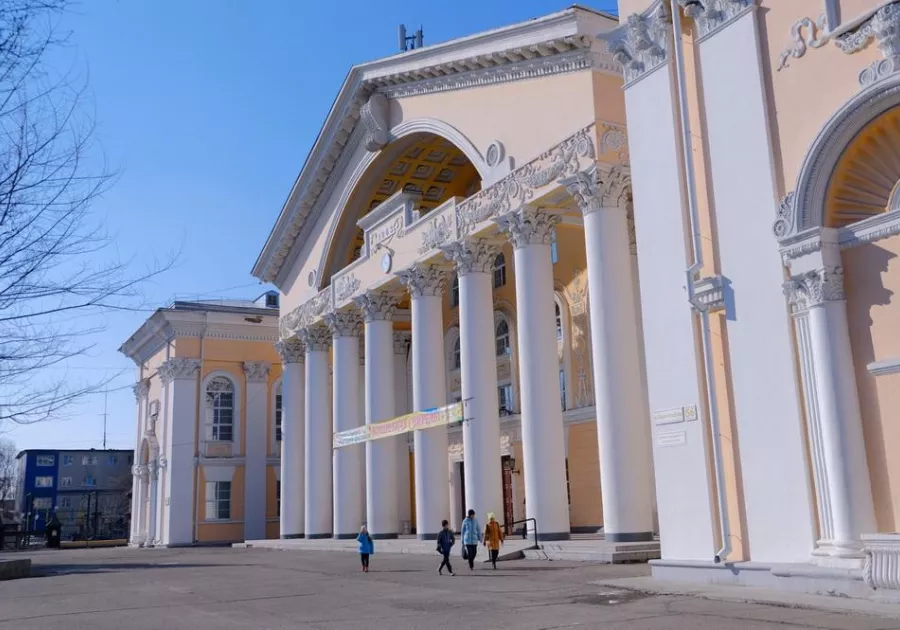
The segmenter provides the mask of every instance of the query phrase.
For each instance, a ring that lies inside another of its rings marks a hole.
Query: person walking
[[[484,537],[484,546],[488,549],[491,562],[494,570],[496,570],[496,564],[500,548],[504,541],[504,536],[502,530],[493,513],[488,513],[488,522],[485,528]]]
[[[363,572],[368,573],[370,556],[375,554],[374,542],[367,530],[367,526],[363,525],[357,538],[358,546]]]
[[[480,526],[475,516],[475,511],[470,509],[466,518],[462,523],[461,534],[464,547],[464,557],[468,562],[470,571],[474,571],[474,564],[478,546],[482,539],[482,535]]]
[[[449,527],[449,522],[446,520],[442,520],[442,529],[439,533],[437,539],[437,551],[442,554],[443,558],[438,572],[441,576],[443,568],[446,567],[451,576],[455,575],[453,572],[450,560],[450,554],[455,543],[455,538],[453,533]]]

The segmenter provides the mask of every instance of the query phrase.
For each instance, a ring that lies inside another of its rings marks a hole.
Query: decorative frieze
[[[513,245],[516,249],[533,244],[540,244],[549,245],[555,225],[560,223],[561,216],[529,208],[525,208],[505,215],[498,219],[498,223],[501,228],[508,236]]]
[[[833,266],[794,276],[783,285],[784,292],[795,314],[829,302],[846,300],[843,282],[843,267]]]
[[[353,296],[360,287],[360,281],[353,272],[348,274],[334,279],[334,289],[336,302],[342,302]]]
[[[162,383],[165,385],[175,380],[182,380],[195,379],[200,368],[200,361],[196,359],[180,358],[177,357],[169,359],[162,364],[159,369],[159,373]]]
[[[397,306],[397,296],[395,295],[383,292],[369,292],[354,299],[354,304],[362,311],[365,321],[389,321],[393,319]]]
[[[289,339],[276,342],[275,347],[283,364],[302,363],[305,358],[305,347],[298,339]]]
[[[248,382],[267,382],[269,373],[271,368],[271,363],[263,361],[243,361],[243,367],[245,375]]]
[[[328,287],[309,300],[281,318],[279,325],[282,338],[288,338],[299,329],[307,327],[313,323],[316,319],[331,311],[333,307],[332,296],[332,288]]]
[[[439,248],[449,241],[453,235],[453,228],[451,216],[444,214],[431,220],[423,233],[422,242],[418,250],[420,254]]]
[[[317,324],[299,330],[298,335],[303,343],[307,353],[312,352],[320,352],[327,351],[330,346],[332,337],[331,330],[325,325]]]
[[[397,277],[405,284],[409,292],[412,297],[431,296],[438,296],[442,295],[446,284],[447,274],[445,270],[434,265],[419,264],[397,273]]]
[[[382,94],[376,92],[371,95],[368,100],[360,109],[360,119],[366,130],[364,145],[368,151],[375,152],[380,150],[390,142],[389,106],[387,98]]]
[[[682,7],[686,16],[694,19],[698,27],[699,36],[703,37],[724,26],[737,17],[747,8],[756,5],[756,0],[678,0],[678,4]]]
[[[407,355],[411,344],[411,338],[412,340],[411,332],[407,331],[393,331],[393,337],[394,353],[398,355]]]
[[[354,311],[341,311],[328,314],[324,317],[324,320],[334,338],[345,337],[355,337],[361,334],[363,324],[362,315]]]
[[[148,397],[150,386],[150,378],[144,378],[139,381],[132,387],[136,402],[140,403]]]
[[[608,49],[618,63],[622,66],[626,83],[633,82],[666,63],[668,59],[671,19],[666,2],[659,2],[648,15],[633,14],[627,17],[624,25],[619,30],[619,37],[609,43]]]
[[[451,244],[444,248],[445,257],[455,263],[458,275],[462,276],[472,273],[491,273],[499,250],[497,246],[482,239],[473,239],[466,241],[461,241]]]

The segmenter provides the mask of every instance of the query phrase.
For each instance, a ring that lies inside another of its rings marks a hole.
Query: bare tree
[[[0,512],[2,512],[3,501],[15,499],[17,476],[17,471],[16,448],[14,443],[7,439],[0,439]]]
[[[100,330],[96,316],[111,310],[138,308],[140,283],[171,265],[159,265],[135,277],[109,250],[112,243],[88,208],[113,180],[111,174],[102,164],[91,141],[94,123],[86,113],[85,85],[70,72],[57,73],[47,61],[67,52],[66,37],[57,27],[69,0],[0,0],[0,422],[30,423],[59,416],[67,407],[106,387],[108,382],[74,383],[68,376],[49,378],[47,368],[62,368],[69,359],[90,351],[92,334]]]

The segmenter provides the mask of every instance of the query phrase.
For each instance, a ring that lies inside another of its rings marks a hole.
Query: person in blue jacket
[[[368,573],[369,569],[369,563],[370,555],[374,555],[375,551],[374,542],[367,530],[367,526],[363,525],[357,538],[358,546],[363,572]]]
[[[482,535],[480,525],[476,519],[474,509],[469,509],[467,518],[462,521],[461,534],[463,545],[464,557],[468,562],[470,571],[474,571],[474,564],[478,546],[482,539]]]
[[[437,550],[443,557],[442,562],[437,572],[442,575],[443,568],[446,567],[451,576],[455,575],[453,572],[450,560],[450,554],[455,543],[455,538],[453,533],[449,527],[449,522],[446,520],[442,520],[442,530],[438,533],[437,540]]]

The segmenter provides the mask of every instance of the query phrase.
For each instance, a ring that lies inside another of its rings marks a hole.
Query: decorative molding
[[[503,231],[507,233],[511,242],[516,249],[533,244],[540,244],[549,245],[554,227],[559,223],[561,216],[529,208],[522,209],[505,215],[498,219],[498,223]]]
[[[418,253],[423,254],[434,249],[438,249],[452,238],[453,234],[452,216],[445,214],[431,220],[423,233],[422,242],[419,248]]]
[[[596,155],[593,136],[594,124],[582,129],[527,164],[517,169],[493,185],[471,196],[457,206],[457,223],[460,236],[469,235],[479,223],[494,218],[518,208],[534,197],[535,191],[564,177],[573,175],[583,168],[582,160],[594,161]]]
[[[196,359],[180,358],[177,357],[166,360],[159,368],[159,374],[162,382],[165,386],[175,380],[187,380],[196,378],[200,368],[200,361]]]
[[[756,7],[757,0],[677,0],[687,17],[693,18],[697,24],[700,38],[706,37],[726,26],[741,15],[748,9]]]
[[[821,228],[813,228],[804,232],[786,238],[781,241],[779,250],[783,260],[787,265],[788,261],[821,251],[823,246]]]
[[[276,350],[281,360],[282,364],[303,363],[305,359],[305,347],[299,340],[295,339],[279,340],[275,345]]]
[[[335,302],[342,302],[350,298],[360,288],[360,281],[353,272],[349,274],[336,278],[334,282]]]
[[[882,376],[900,373],[900,358],[895,358],[869,363],[867,367],[868,372],[873,376]]]
[[[492,273],[499,248],[495,245],[482,239],[472,239],[465,241],[459,241],[449,245],[444,248],[445,257],[455,263],[457,274],[463,276],[473,273]]]
[[[411,344],[412,336],[410,331],[393,331],[393,339],[394,353],[398,355],[407,355]]]
[[[407,288],[411,297],[436,296],[442,295],[446,285],[447,277],[446,271],[438,266],[425,264],[417,264],[395,274]]]
[[[312,298],[283,317],[279,323],[281,338],[287,338],[300,329],[310,326],[317,319],[332,311],[332,287],[327,287]]]
[[[629,203],[626,210],[626,223],[629,241],[629,250],[631,255],[637,255],[636,230],[633,204]]]
[[[324,316],[324,320],[334,338],[345,337],[355,337],[360,335],[362,331],[363,319],[360,313],[353,311],[341,311],[330,313]]]
[[[626,127],[604,123],[602,127],[606,128],[600,136],[598,156],[610,152],[615,152],[619,160],[622,165],[628,165],[630,161],[628,150]]]
[[[724,310],[726,306],[725,295],[724,289],[725,285],[724,278],[720,275],[717,275],[703,278],[694,282],[694,293],[695,303],[700,310],[707,312],[713,312]]]
[[[900,211],[892,210],[863,220],[840,229],[839,234],[839,245],[842,250],[873,242],[900,234]]]
[[[364,145],[368,151],[375,152],[380,150],[390,142],[389,106],[387,98],[382,94],[376,92],[372,94],[360,110],[360,119],[366,130]]]
[[[630,199],[631,187],[631,181],[630,174],[618,165],[607,169],[601,169],[595,164],[588,169],[577,173],[573,176],[559,181],[575,200],[584,214],[589,214],[598,210],[624,208]]]
[[[312,352],[323,352],[328,350],[331,344],[332,335],[328,326],[320,324],[316,324],[299,330],[298,335],[303,343],[307,353]]]
[[[863,578],[866,585],[875,589],[900,590],[900,535],[891,533],[883,534],[861,535],[862,545],[866,558],[863,573]]]
[[[619,37],[609,42],[608,50],[622,67],[625,79],[626,87],[630,84],[665,64],[668,60],[671,19],[666,2],[659,2],[644,15],[634,14],[628,16],[623,26],[618,29]]]
[[[146,399],[149,393],[150,385],[150,378],[145,378],[140,380],[132,387],[136,402],[139,403]]]
[[[818,49],[828,43],[831,34],[827,32],[827,17],[823,14],[814,22],[811,18],[805,17],[799,20],[791,27],[790,33],[791,43],[780,53],[776,72],[788,67],[788,63],[791,58],[799,58],[805,55],[809,48]]]
[[[795,210],[796,196],[794,191],[792,191],[780,200],[776,213],[776,218],[772,226],[773,233],[777,239],[781,240],[791,235],[795,229]]]
[[[783,290],[795,314],[829,302],[845,300],[843,281],[843,267],[834,266],[808,272],[794,277],[784,283]]]
[[[396,295],[384,292],[368,292],[354,299],[354,303],[362,312],[366,322],[377,321],[391,321],[397,309],[398,299]]]
[[[264,361],[243,361],[243,367],[245,375],[248,382],[267,382],[271,367],[271,363]]]

